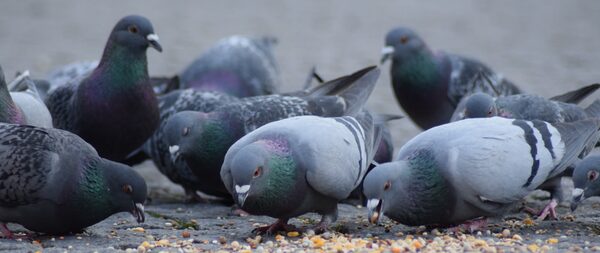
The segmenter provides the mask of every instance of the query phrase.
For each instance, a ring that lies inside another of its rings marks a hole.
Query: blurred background
[[[196,1],[21,1],[0,2],[0,63],[10,78],[18,70],[29,69],[34,77],[43,77],[54,68],[74,61],[99,59],[108,35],[118,19],[129,14],[140,14],[150,19],[164,49],[163,53],[148,50],[150,76],[175,75],[195,58],[221,38],[235,34],[254,36],[272,35],[280,39],[274,53],[279,63],[283,82],[281,92],[300,89],[312,65],[327,80],[352,72],[368,65],[378,64],[385,34],[395,26],[407,26],[418,32],[431,48],[477,58],[512,80],[527,92],[550,96],[600,81],[600,1],[520,1],[478,1],[472,0],[450,1]],[[391,92],[388,62],[367,106],[378,112],[403,114]],[[409,119],[390,123],[397,149],[420,131]]]

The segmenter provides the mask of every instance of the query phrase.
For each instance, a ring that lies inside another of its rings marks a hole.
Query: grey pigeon
[[[198,196],[196,192],[201,184],[197,177],[191,171],[185,162],[181,159],[172,160],[168,145],[166,139],[166,124],[171,116],[178,112],[188,110],[208,113],[219,107],[233,102],[238,100],[238,98],[228,95],[215,92],[209,92],[199,91],[192,89],[187,89],[183,90],[176,90],[159,97],[160,120],[160,124],[155,132],[143,146],[143,150],[147,155],[151,157],[157,168],[173,182],[181,185],[185,190],[190,200],[198,200]]]
[[[321,213],[322,218],[314,231],[319,232],[326,230],[329,224],[336,221],[338,215],[337,206],[338,202],[346,198],[361,182],[372,160],[379,136],[379,130],[374,126],[372,116],[364,111],[355,117],[348,116],[331,118],[312,116],[298,116],[266,124],[238,140],[227,152],[220,174],[223,182],[240,207],[251,214],[266,215],[279,219],[273,225],[255,229],[260,233],[273,233],[280,230],[288,231],[291,229],[287,223],[289,219],[309,212]]]
[[[239,101],[222,106],[211,112],[207,113],[188,111],[179,112],[169,119],[164,130],[172,158],[177,164],[179,160],[185,161],[200,182],[196,186],[200,192],[231,200],[231,196],[221,181],[219,174],[225,155],[230,146],[245,135],[265,124],[286,118],[303,115],[313,115],[335,117],[357,112],[367,100],[374,87],[380,72],[376,67],[369,67],[347,76],[342,77],[316,87],[308,93],[297,93],[297,96],[273,95],[245,98]]]
[[[124,160],[126,156],[143,144],[155,130],[159,122],[158,102],[149,81],[147,66],[146,48],[152,47],[159,51],[163,50],[149,20],[143,17],[133,15],[122,18],[115,26],[110,34],[100,62],[90,75],[78,82],[71,82],[56,88],[52,88],[47,97],[46,102],[52,115],[55,127],[70,131],[80,136],[96,148],[102,157],[117,161]]]
[[[590,117],[599,117],[600,115],[589,114],[595,111],[594,106],[598,105],[593,105],[586,110],[574,104],[551,100],[538,95],[530,94],[521,94],[498,97],[494,97],[486,93],[478,92],[464,98],[453,114],[451,121],[454,121],[466,118],[475,118],[499,116],[507,118],[530,120],[536,119],[552,123],[557,122],[570,122],[579,120]]]
[[[600,175],[600,155],[591,155],[586,157],[581,161],[577,163],[574,169],[572,178],[574,184],[574,188],[572,193],[571,210],[574,212],[582,200],[596,196],[600,196],[600,185],[598,179]]]
[[[406,113],[419,127],[426,129],[449,122],[453,112],[458,104],[464,96],[479,91],[495,95],[508,95],[520,93],[520,89],[484,64],[476,60],[439,51],[434,53],[417,34],[409,28],[401,27],[392,30],[386,35],[385,46],[382,50],[382,64],[388,59],[392,60],[391,71],[390,69],[392,84],[396,98]],[[493,84],[476,85],[483,82],[476,82],[482,72]]]
[[[63,130],[41,128],[24,125],[0,124],[0,197],[0,229],[6,237],[12,237],[11,233],[6,227],[6,223],[17,223],[32,231],[54,234],[62,234],[70,232],[78,232],[87,227],[97,223],[117,212],[131,212],[140,223],[144,221],[143,205],[146,199],[147,188],[144,179],[128,166],[100,158],[93,147],[76,135]]]
[[[272,50],[277,39],[270,37],[266,37],[254,39],[242,36],[232,36],[221,40],[216,45],[209,49],[187,67],[181,74],[181,82],[182,88],[192,88],[205,91],[216,91],[239,97],[244,97],[273,94],[276,93],[277,86],[280,82],[278,68]]]
[[[598,142],[599,119],[590,119],[569,123],[549,123],[541,121],[527,121],[494,117],[488,118],[467,119],[439,126],[423,132],[404,145],[400,150],[396,161],[376,166],[366,177],[364,183],[364,193],[368,199],[369,221],[376,222],[383,214],[403,224],[414,226],[423,225],[454,226],[464,222],[469,223],[476,219],[503,215],[511,207],[548,180],[560,174],[570,165],[584,149]]]
[[[540,120],[551,123],[564,122],[572,122],[588,118],[600,118],[600,101],[596,100],[591,105],[584,109],[574,104],[555,101],[547,99],[541,96],[530,94],[520,94],[494,98],[487,94],[479,92],[467,97],[461,103],[454,114],[452,121],[459,120],[465,118],[477,118],[499,116],[506,118],[520,119],[525,120]],[[545,208],[540,212],[536,212],[529,208],[526,208],[527,211],[538,214],[538,219],[543,220],[549,215],[553,219],[557,219],[555,207],[564,200],[561,180],[566,176],[570,176],[569,172],[559,176],[540,186],[540,189],[551,192],[551,200]]]
[[[8,86],[6,82],[2,68],[0,66],[0,122],[7,123],[32,125],[41,127],[52,128],[52,118],[46,106],[36,93],[35,86],[28,76],[28,72],[24,73],[17,78],[16,82],[22,82],[29,83],[30,89],[18,92],[9,92]]]

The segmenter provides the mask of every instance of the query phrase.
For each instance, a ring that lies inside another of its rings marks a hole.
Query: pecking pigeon
[[[380,137],[380,130],[374,126],[372,116],[364,110],[355,117],[350,116],[327,118],[312,116],[298,116],[266,124],[238,140],[227,152],[220,174],[227,189],[235,198],[236,203],[245,211],[257,215],[267,215],[279,219],[273,225],[255,229],[260,233],[273,233],[281,230],[288,231],[292,228],[287,224],[289,219],[309,212],[321,213],[322,218],[314,231],[321,232],[327,229],[330,223],[335,222],[338,216],[337,205],[339,201],[345,199],[361,182],[371,162]]]
[[[70,232],[78,232],[87,227],[97,223],[117,212],[131,212],[140,223],[144,221],[143,205],[146,199],[146,184],[142,177],[128,166],[100,158],[93,147],[77,136],[64,130],[40,128],[26,125],[0,124],[0,206],[0,229],[6,238],[13,236],[4,223],[17,223],[32,231],[54,234],[62,234]]]
[[[414,226],[421,225],[452,226],[475,219],[502,215],[512,206],[548,180],[562,173],[577,157],[583,150],[597,143],[600,119],[588,119],[571,123],[549,123],[541,121],[527,121],[494,117],[488,118],[467,119],[439,126],[421,133],[403,146],[396,161],[376,166],[366,177],[364,183],[364,193],[368,199],[369,221],[376,222],[383,214],[403,224]]]
[[[600,185],[598,182],[598,178],[600,175],[600,156],[596,155],[591,155],[586,157],[581,161],[577,163],[574,169],[572,179],[573,177],[574,188],[572,193],[571,210],[575,211],[578,206],[583,199],[589,198],[595,196],[600,196]]]

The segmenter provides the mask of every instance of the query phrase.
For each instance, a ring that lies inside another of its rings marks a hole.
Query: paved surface
[[[93,60],[99,57],[110,29],[121,16],[134,13],[146,16],[152,21],[164,47],[162,55],[149,49],[149,69],[152,75],[171,75],[181,70],[206,48],[222,37],[234,34],[257,35],[270,34],[280,38],[275,54],[281,66],[284,92],[297,89],[304,80],[308,70],[315,64],[323,77],[332,78],[378,62],[384,34],[393,27],[401,24],[415,28],[431,47],[478,58],[504,74],[527,91],[549,96],[600,81],[600,31],[600,1],[427,1],[222,1],[209,2],[181,1],[176,4],[156,1],[121,1],[85,2],[60,0],[51,2],[29,1],[0,2],[0,63],[9,76],[17,70],[29,69],[34,76],[42,77],[55,67],[78,60]],[[182,205],[182,189],[169,183],[148,162],[137,167],[148,180],[154,202],[147,208],[159,218],[150,217],[140,230],[128,214],[120,214],[90,228],[86,234],[67,236],[63,238],[35,237],[35,242],[0,240],[0,250],[34,251],[42,249],[46,251],[107,251],[133,249],[147,241],[146,247],[189,245],[188,248],[238,250],[253,244],[246,242],[254,223],[268,223],[274,220],[264,217],[229,217],[229,208],[216,205]],[[367,226],[364,209],[342,206],[338,230],[347,233],[326,235],[323,247],[319,237],[305,236],[277,240],[266,236],[258,247],[266,249],[272,247],[334,250],[345,241],[357,247],[370,250],[380,245],[394,251],[400,248],[429,250],[478,249],[488,246],[518,250],[559,250],[583,248],[592,249],[598,245],[598,204],[592,200],[587,202],[568,220],[529,223],[523,214],[510,215],[506,220],[495,220],[489,228],[490,234],[467,236],[434,236],[438,233],[399,225],[383,226]],[[387,113],[402,113],[392,95],[387,74],[389,66],[385,64],[382,76],[368,106],[376,111]],[[396,148],[420,132],[408,119],[391,123]],[[309,219],[295,220],[296,224],[306,228],[316,216],[305,216]],[[230,246],[234,240],[243,244],[238,248]],[[542,201],[531,199],[532,204],[541,207]],[[503,229],[511,230],[498,238],[494,233],[501,233]],[[563,217],[568,214],[567,208],[560,208]],[[191,234],[189,238],[182,237],[185,230]],[[182,224],[195,229],[180,229]],[[158,241],[164,237],[170,241]],[[451,245],[439,248],[435,245]]]

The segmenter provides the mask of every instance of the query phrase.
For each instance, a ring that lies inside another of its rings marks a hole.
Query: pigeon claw
[[[538,216],[537,220],[542,221],[540,220],[544,220],[549,217],[552,219],[558,219],[555,208],[556,208],[558,204],[556,200],[554,199],[552,199],[542,210],[538,215]]]
[[[292,225],[287,224],[287,220],[278,219],[276,222],[268,226],[259,227],[254,229],[252,232],[257,234],[260,235],[272,235],[280,231],[287,232],[297,231],[296,227]]]

